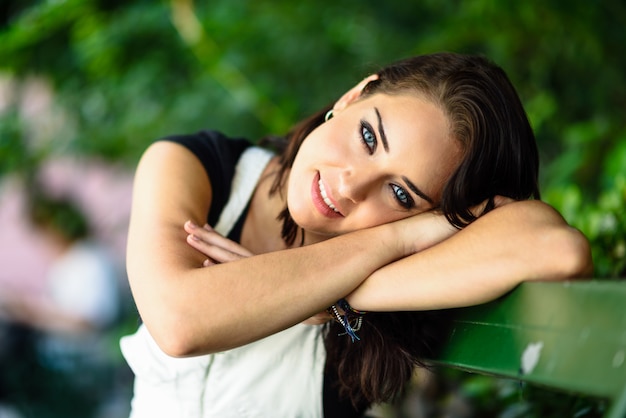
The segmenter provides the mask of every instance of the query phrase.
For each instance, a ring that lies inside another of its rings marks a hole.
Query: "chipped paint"
[[[522,354],[521,361],[521,366],[520,370],[522,374],[527,374],[532,372],[538,363],[543,345],[542,341],[534,343],[529,343]]]

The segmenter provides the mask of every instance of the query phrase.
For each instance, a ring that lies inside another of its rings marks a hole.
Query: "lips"
[[[321,182],[321,178],[318,182],[319,188],[320,193],[324,201],[324,203],[334,211],[339,213],[339,211],[332,202],[328,196],[322,181]]]
[[[312,200],[314,205],[319,212],[326,217],[331,218],[338,218],[343,216],[330,197],[320,177],[320,173],[317,173],[312,184],[311,189]]]

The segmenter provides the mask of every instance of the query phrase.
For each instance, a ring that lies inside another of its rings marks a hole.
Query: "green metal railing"
[[[495,301],[479,306],[454,310],[450,337],[442,353],[435,363],[472,372],[516,379],[561,391],[607,399],[611,404],[605,418],[626,418],[626,281],[612,280],[563,282],[529,282],[521,285],[509,294]]]

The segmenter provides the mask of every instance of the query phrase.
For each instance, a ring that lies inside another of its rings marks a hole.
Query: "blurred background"
[[[518,90],[536,133],[542,160],[541,174],[542,196],[591,239],[598,278],[613,280],[626,276],[626,4],[623,0],[529,0],[521,2],[486,0],[335,0],[331,2],[304,0],[196,0],[0,0],[0,417],[127,417],[132,378],[116,346],[120,336],[133,331],[138,322],[124,273],[124,250],[134,167],[142,151],[157,137],[209,128],[255,140],[269,133],[282,134],[295,122],[331,102],[360,79],[385,64],[407,56],[442,51],[484,54],[504,68]],[[596,416],[600,404],[565,395],[547,394],[515,383],[447,371],[435,390],[419,383],[403,400],[376,413],[396,417],[457,416],[461,417]]]

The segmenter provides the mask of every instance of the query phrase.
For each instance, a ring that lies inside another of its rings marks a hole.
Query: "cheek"
[[[313,141],[309,136],[302,144],[295,158],[291,168],[291,173],[297,176],[302,176],[302,173],[308,169],[316,163],[318,150],[324,147],[320,143],[319,145],[319,141]]]
[[[311,187],[313,176],[306,176],[301,172],[296,170],[291,172],[287,183],[286,192],[286,203],[290,214],[294,221],[298,224],[305,222],[312,210],[311,203]]]
[[[345,154],[348,146],[351,144],[351,132],[345,125],[347,124],[338,122],[334,125],[322,125],[315,129],[303,142],[297,155],[304,154],[307,160],[323,161],[327,159],[332,160],[340,154]]]

